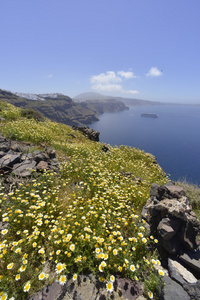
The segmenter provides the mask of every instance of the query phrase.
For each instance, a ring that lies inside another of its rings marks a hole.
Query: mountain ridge
[[[163,105],[167,103],[164,103],[157,101],[144,100],[135,98],[128,98],[116,96],[111,96],[103,95],[99,93],[93,92],[84,92],[86,93],[82,93],[72,98],[77,102],[88,101],[105,100],[103,101],[112,99],[117,101],[122,102],[126,105],[131,105],[129,106],[136,105]]]

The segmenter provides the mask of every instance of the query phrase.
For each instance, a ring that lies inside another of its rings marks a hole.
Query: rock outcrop
[[[158,238],[158,246],[164,265],[168,270],[169,276],[164,276],[163,281],[165,285],[162,293],[159,299],[169,300],[170,299],[196,299],[194,300],[200,299],[200,248],[197,242],[197,236],[200,232],[200,223],[192,209],[186,196],[183,188],[170,183],[163,186],[153,184],[151,188],[150,197],[147,201],[146,205],[143,207],[142,216],[149,224],[151,234]]]
[[[188,200],[182,187],[171,185],[160,186],[153,184],[151,188],[151,196],[148,200],[147,203],[143,209],[142,215],[147,221],[150,225],[152,234],[154,234],[159,240],[160,245],[170,254],[177,254],[184,250],[185,251],[197,249],[196,236],[200,229],[200,223],[197,218],[190,205]]]
[[[30,298],[28,300],[39,300],[43,299],[48,300],[76,300],[74,299],[83,300],[106,300],[110,299],[121,300],[141,300],[146,299],[142,296],[143,292],[140,284],[136,281],[130,279],[126,279],[118,277],[114,283],[114,289],[112,293],[106,290],[106,286],[105,282],[100,282],[97,276],[91,275],[79,275],[78,280],[74,281],[69,275],[68,279],[63,287],[58,283],[54,283],[48,287],[43,288],[42,290]]]
[[[87,101],[79,103],[74,101],[69,97],[60,93],[46,94],[35,94],[13,93],[0,89],[0,100],[3,100],[23,109],[33,109],[41,113],[45,117],[57,122],[72,126],[72,125],[79,126],[83,126],[95,122],[99,120],[98,115],[102,114],[105,112],[114,112],[121,111],[129,109],[123,102],[111,98],[107,100],[103,99],[96,101]]]
[[[91,140],[94,141],[99,142],[99,137],[100,133],[99,132],[92,129],[86,126],[80,127],[76,126],[72,126],[73,129],[76,130],[80,131],[81,132],[85,135]]]
[[[37,148],[42,150],[34,150],[35,146],[32,144],[23,142],[19,142],[11,140],[7,140],[1,133],[0,138],[0,172],[3,176],[4,184],[9,191],[9,187],[15,182],[16,178],[23,179],[30,177],[33,171],[38,172],[42,172],[46,169],[52,170],[58,173],[59,169],[59,162],[57,158],[56,159],[56,154],[55,150],[51,148],[47,148],[44,144]]]
[[[90,109],[82,107],[79,103],[75,103],[71,98],[65,95],[59,93],[49,94],[42,94],[38,95],[34,94],[22,94],[18,93],[16,94],[6,91],[0,89],[0,100],[2,100],[12,104],[23,109],[33,109],[41,113],[45,117],[57,122],[72,126],[72,125],[81,126],[87,124],[91,124],[91,123],[99,120],[98,116]]]

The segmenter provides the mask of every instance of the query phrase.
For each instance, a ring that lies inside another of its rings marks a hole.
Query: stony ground
[[[114,284],[114,292],[108,292],[105,287],[105,283],[99,281],[95,276],[91,274],[90,276],[81,275],[77,278],[79,279],[74,282],[72,278],[67,281],[64,286],[60,285],[61,284],[55,282],[50,287],[46,287],[29,299],[30,300],[73,300],[106,300],[110,299],[121,300],[141,300],[145,299],[142,295],[143,293],[140,284],[132,280],[118,277]]]

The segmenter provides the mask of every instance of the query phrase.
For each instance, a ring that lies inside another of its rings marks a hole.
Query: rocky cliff
[[[8,91],[0,90],[0,100],[8,102],[16,106],[24,109],[31,108],[38,111],[51,120],[69,125],[82,126],[86,124],[90,124],[95,121],[98,121],[98,115],[107,112],[113,112],[128,109],[123,103],[112,99],[106,101],[102,100],[89,102],[88,101],[79,103],[75,102],[69,97],[65,95],[56,93],[52,94],[38,94],[40,95],[32,94],[12,93]]]
[[[125,106],[126,105],[122,102],[118,101],[114,99],[109,99],[105,100],[94,100],[90,101],[90,100],[82,102],[79,104],[84,108],[93,111],[96,115],[102,114],[105,112],[115,112],[119,111],[128,110],[129,108]]]
[[[74,125],[79,126],[84,124],[88,124],[92,122],[97,121],[98,119],[97,115],[92,111],[79,105],[79,104],[74,102],[71,98],[62,94],[46,94],[42,95],[28,94],[27,95],[23,94],[19,94],[17,95],[12,93],[7,91],[0,90],[0,100],[8,102],[16,106],[24,109],[31,108],[36,110],[42,113],[46,117],[54,121],[62,123],[69,125]],[[18,95],[23,95],[23,97],[19,96]]]

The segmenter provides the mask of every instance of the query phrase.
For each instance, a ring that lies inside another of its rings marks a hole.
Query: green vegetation
[[[0,90],[0,101],[5,101],[26,110],[26,117],[28,117],[28,110],[35,111],[39,112],[45,117],[57,122],[63,123],[71,126],[74,125],[78,126],[82,126],[98,120],[97,115],[101,114],[105,112],[110,112],[124,110],[128,108],[121,102],[119,98],[117,102],[115,99],[92,101],[87,101],[79,103],[75,102],[69,97],[62,94],[52,95],[44,95],[43,100],[30,100],[16,95],[8,91]],[[41,116],[40,117],[40,121],[42,121]]]
[[[0,90],[0,101],[4,101],[24,109],[32,109],[39,112],[47,118],[52,119],[50,120],[70,125],[75,125],[80,126],[84,124],[88,124],[93,121],[97,121],[99,119],[94,112],[88,107],[82,107],[79,103],[75,103],[70,97],[60,94],[58,94],[56,98],[52,97],[45,96],[45,100],[29,100],[25,98],[16,96],[15,94],[6,91]]]
[[[162,273],[155,270],[154,265],[160,265],[156,248],[157,241],[153,236],[149,236],[144,220],[140,219],[141,209],[149,197],[151,183],[165,184],[168,180],[159,165],[155,163],[153,157],[137,149],[123,146],[119,147],[111,147],[106,154],[101,150],[102,144],[93,142],[87,139],[79,132],[73,130],[67,125],[55,123],[47,119],[42,122],[37,122],[34,118],[28,119],[23,117],[20,109],[4,102],[0,102],[0,115],[5,119],[0,122],[0,131],[8,138],[32,142],[36,145],[43,142],[56,149],[61,162],[59,175],[52,172],[46,172],[38,176],[33,172],[32,179],[21,183],[9,194],[5,194],[3,184],[0,188],[1,204],[0,221],[10,224],[0,231],[0,277],[1,299],[7,299],[6,295],[11,299],[26,299],[40,289],[56,280],[63,285],[70,274],[75,281],[78,275],[90,273],[97,274],[101,281],[105,281],[105,288],[112,290],[114,275],[119,275],[143,282],[147,297],[155,297]],[[71,139],[69,134],[73,134],[75,138]]]
[[[30,108],[31,109],[22,109],[21,112],[22,117],[25,117],[29,119],[36,119],[34,120],[42,122],[46,119],[44,117],[40,112]]]
[[[20,117],[21,113],[21,110],[8,103],[0,101],[0,114],[1,118],[5,119],[7,121],[16,120]]]

